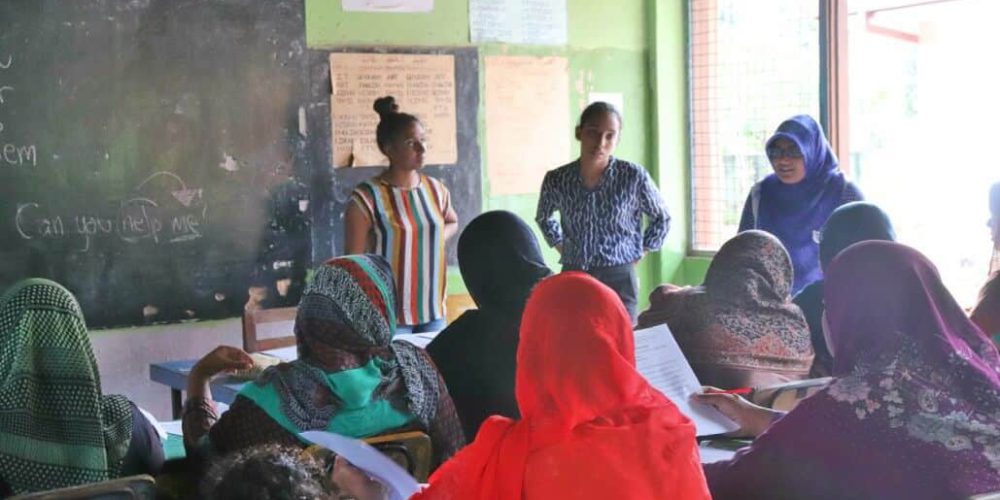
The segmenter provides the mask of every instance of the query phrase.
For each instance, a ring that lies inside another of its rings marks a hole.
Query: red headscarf
[[[699,459],[693,423],[636,371],[633,335],[628,314],[614,292],[585,273],[570,272],[542,281],[529,299],[522,320],[517,360],[516,395],[522,419],[517,421],[495,416],[485,421],[475,441],[439,469],[430,479],[430,487],[416,497],[423,499],[481,499],[564,498],[585,499],[624,498],[709,498]]]

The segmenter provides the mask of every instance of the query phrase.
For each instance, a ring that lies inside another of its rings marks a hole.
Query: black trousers
[[[571,266],[564,266],[562,271],[581,271],[586,272],[616,292],[627,310],[633,325],[637,322],[637,297],[639,285],[634,263],[629,263],[620,265],[607,267],[588,269],[582,269]]]

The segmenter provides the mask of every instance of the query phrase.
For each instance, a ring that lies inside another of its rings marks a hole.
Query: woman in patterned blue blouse
[[[622,122],[619,111],[606,102],[594,102],[585,109],[576,128],[576,137],[580,144],[580,157],[575,161],[548,172],[542,184],[536,219],[548,244],[560,251],[563,270],[581,270],[587,272],[617,292],[635,322],[636,317],[638,282],[634,266],[645,252],[659,250],[668,232],[670,217],[654,182],[642,166],[612,156],[619,139]],[[643,214],[649,218],[646,228],[642,228]]]

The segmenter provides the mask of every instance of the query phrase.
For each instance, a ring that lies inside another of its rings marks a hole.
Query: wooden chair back
[[[415,431],[373,436],[362,440],[377,449],[405,469],[420,483],[426,483],[429,476],[432,459],[432,447],[430,438],[426,433]]]
[[[247,352],[257,352],[291,346],[295,346],[294,323],[298,307],[286,307],[282,308],[247,310],[243,312],[243,349]]]

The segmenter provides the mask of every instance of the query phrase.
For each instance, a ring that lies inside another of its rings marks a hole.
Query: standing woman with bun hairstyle
[[[442,330],[445,326],[445,242],[458,231],[458,217],[451,203],[449,191],[440,181],[420,173],[427,149],[426,135],[420,120],[414,115],[400,112],[393,96],[376,99],[373,109],[381,116],[375,135],[379,149],[389,159],[389,167],[379,175],[358,185],[353,192],[345,214],[345,254],[376,253],[390,261],[396,284],[397,294],[398,333],[416,333]]]

